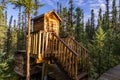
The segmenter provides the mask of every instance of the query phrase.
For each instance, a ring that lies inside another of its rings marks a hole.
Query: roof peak
[[[44,15],[48,13],[53,13],[51,12],[55,13],[55,14],[61,22],[61,19],[58,14],[57,14],[55,10],[51,10],[51,11],[46,12],[40,15],[33,18],[31,19],[34,20],[35,20],[39,18],[44,17]]]

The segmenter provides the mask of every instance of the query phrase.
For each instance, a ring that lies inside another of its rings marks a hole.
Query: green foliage
[[[117,25],[117,11],[116,4],[116,0],[113,0],[112,11],[112,26],[111,27],[115,29]]]
[[[87,22],[86,21],[86,25],[85,32],[86,38],[89,42],[91,39],[90,40],[91,36],[91,26],[89,18]]]
[[[33,10],[37,10],[40,6],[43,6],[43,4],[39,4],[39,3],[38,1],[36,5],[35,2],[36,4],[35,0],[9,0],[9,2],[13,2],[11,3],[15,5],[15,7],[20,7],[20,6],[24,7],[26,13],[33,13],[35,11]]]
[[[105,17],[104,15],[105,20],[103,21],[105,21],[103,25],[105,25],[103,28],[104,31],[107,31],[110,27],[110,26],[109,13],[109,0],[106,0],[106,8]]]
[[[94,39],[92,40],[92,44],[91,42],[87,43],[87,45],[89,49],[91,54],[90,56],[91,62],[90,67],[91,65],[90,72],[92,77],[96,79],[102,74],[108,70],[109,69],[119,64],[120,64],[120,51],[119,53],[120,47],[120,29],[118,24],[119,24],[118,18],[116,17],[117,15],[117,11],[116,4],[115,0],[113,0],[112,13],[112,17],[110,20],[109,15],[109,0],[106,0],[107,4],[106,5],[106,11],[104,15],[103,13],[103,18],[101,12],[102,12],[100,8],[98,23],[97,31],[96,31]],[[86,34],[88,38],[90,33],[89,31],[93,28],[90,28],[90,22],[89,19],[86,25]]]
[[[75,40],[77,40],[79,42],[83,41],[84,37],[84,29],[83,31],[84,27],[83,25],[84,25],[82,21],[83,21],[83,11],[78,7],[76,8],[75,21],[75,27],[76,25],[75,30]]]
[[[73,14],[74,9],[74,5],[73,0],[69,0],[69,6],[70,6],[68,11],[69,13],[69,20],[70,24],[69,22],[71,28],[73,28],[73,16],[74,12]],[[72,34],[72,32],[69,33]]]
[[[0,50],[4,51],[5,49],[4,50],[5,46],[5,42],[7,37],[6,36],[7,27],[5,26],[0,26]]]
[[[6,37],[7,39],[6,35],[7,29],[7,25],[5,25],[4,16],[2,9],[0,7],[0,50],[3,51],[5,50],[5,47]]]
[[[19,29],[18,33],[17,31],[17,50],[25,50],[26,48],[26,40],[25,42],[26,38],[24,37],[26,37],[25,33],[22,29]]]
[[[98,78],[98,77],[109,69],[115,66],[120,63],[120,57],[119,53],[120,45],[119,41],[120,43],[120,38],[118,37],[120,34],[119,32],[116,34],[113,29],[110,29],[106,32],[103,31],[101,27],[99,27],[96,32],[95,35],[95,37],[92,44],[90,42],[88,45],[91,55],[90,56],[91,62],[90,67],[91,65],[90,72],[91,76],[94,78]]]
[[[40,2],[36,2],[33,0],[9,0],[9,2],[13,2],[11,3],[15,5],[15,7],[20,7],[21,6],[25,8],[25,12],[28,13],[33,13],[35,9],[36,10],[41,6],[43,6],[43,4],[37,4]],[[35,5],[35,3],[36,3],[36,4]]]
[[[101,71],[102,66],[101,66],[103,63],[103,61],[101,61],[104,54],[103,51],[104,42],[105,38],[105,34],[102,28],[100,27],[98,27],[97,32],[96,30],[94,41],[93,39],[93,44],[89,44],[89,47],[91,54],[90,58],[91,56],[91,75],[93,78],[97,78],[101,73],[102,69]]]
[[[13,56],[7,56],[7,54],[1,51],[0,52],[0,80],[4,80],[10,78],[11,76],[12,78],[14,74],[13,71],[13,67],[11,67],[11,64],[13,66]]]
[[[61,10],[61,5],[60,7],[60,11],[59,12],[61,13],[59,13],[62,19],[62,21],[60,25],[60,34],[59,32],[60,37],[67,37],[68,33],[66,28],[68,28],[68,11],[66,7],[62,9]]]
[[[120,46],[120,38],[118,37],[120,34],[120,32],[116,33],[115,31],[114,33],[114,29],[109,29],[107,32],[105,42],[105,46],[106,46],[108,47],[104,47],[105,51],[107,55],[108,57],[109,55],[108,59],[108,63],[109,67],[112,67],[120,63],[120,59],[119,61],[120,57],[119,59],[120,55],[119,56],[120,52],[119,53]]]
[[[11,32],[10,30],[11,35],[10,33],[11,43],[9,53],[9,55],[14,55],[15,51],[16,53],[17,47],[17,31],[16,27],[11,28]],[[21,44],[22,44],[22,43],[21,42]]]
[[[86,33],[86,38],[89,40],[87,41],[92,41],[94,37],[95,33],[95,19],[94,10],[91,10],[91,19],[88,19],[88,22],[86,24],[86,31],[85,29]]]
[[[96,32],[95,35],[95,39],[94,40],[96,45],[100,50],[101,48],[102,46],[103,48],[104,43],[103,42],[105,39],[105,34],[102,28],[100,27],[99,27]]]
[[[91,35],[91,40],[92,40],[95,34],[95,16],[93,8],[91,11],[91,31],[90,29],[91,33],[90,32]]]

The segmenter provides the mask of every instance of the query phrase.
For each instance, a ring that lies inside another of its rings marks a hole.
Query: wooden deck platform
[[[120,80],[120,65],[117,65],[117,66],[109,70],[100,77],[99,80]]]

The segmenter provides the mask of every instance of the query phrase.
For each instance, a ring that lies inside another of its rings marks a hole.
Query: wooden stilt
[[[45,61],[44,63],[43,61],[42,72],[42,79],[40,80],[47,80],[47,61]]]

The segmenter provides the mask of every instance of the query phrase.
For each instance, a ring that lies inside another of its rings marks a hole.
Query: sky
[[[97,19],[99,11],[99,8],[101,8],[103,13],[105,12],[106,8],[105,4],[106,4],[105,0],[73,0],[74,2],[74,7],[79,7],[83,10],[84,14],[84,20],[87,21],[88,17],[89,19],[91,15],[89,14],[91,14],[91,10],[94,9],[95,17],[95,19]],[[38,16],[39,15],[54,9],[55,10],[57,10],[57,1],[59,1],[62,5],[64,7],[68,7],[68,4],[69,0],[39,0],[42,4],[46,4],[44,6],[39,8],[38,12]],[[13,9],[14,6],[10,4],[8,4],[7,7],[6,11],[7,9],[8,12],[8,22],[11,15],[12,16],[13,14],[13,18],[17,20],[18,16],[18,9]],[[114,0],[109,0],[110,2],[109,8],[110,6],[110,9],[112,5],[112,1]],[[116,0],[116,4],[118,5],[119,4],[119,0]],[[111,11],[111,9],[109,10]]]

